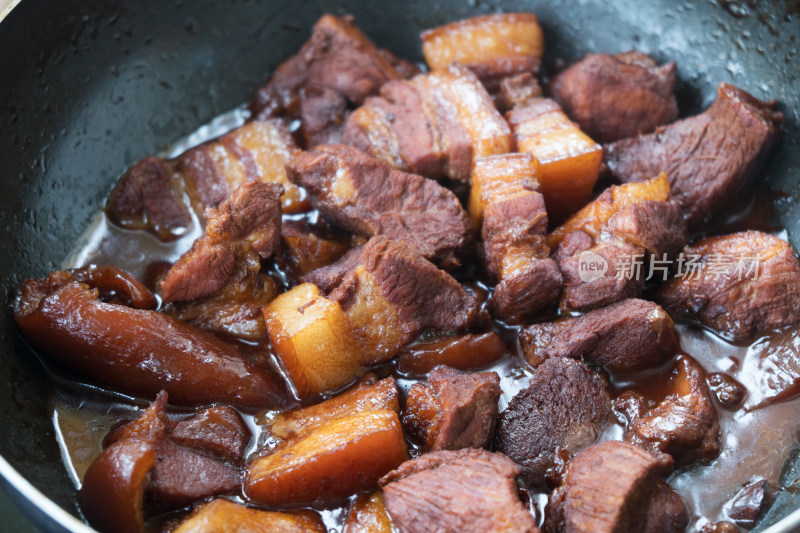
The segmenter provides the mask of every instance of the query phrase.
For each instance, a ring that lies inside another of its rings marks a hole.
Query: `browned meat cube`
[[[281,223],[280,195],[282,190],[280,185],[251,181],[237,188],[231,196],[221,204],[219,210],[209,208],[206,214],[208,222],[204,235],[195,242],[190,250],[173,265],[161,283],[162,295],[165,302],[172,303],[164,311],[180,320],[213,331],[251,340],[265,339],[267,332],[260,309],[280,293],[277,283],[267,275],[261,273],[261,259],[268,258],[278,248]]]
[[[776,102],[758,100],[746,92],[726,83],[721,83],[717,90],[717,100],[705,113],[676,122],[653,133],[619,141],[606,147],[605,161],[612,174],[622,182],[644,181],[661,172],[667,172],[672,189],[672,196],[681,204],[691,230],[698,229],[724,206],[740,196],[749,186],[763,161],[779,137],[783,115],[774,110]]]
[[[301,130],[305,141],[304,146],[310,148],[323,144],[340,143],[342,139],[344,124],[349,112],[347,98],[340,92],[335,89],[327,88],[310,88],[304,92],[300,105],[300,114]]]
[[[312,283],[318,287],[323,293],[328,294],[334,290],[343,280],[346,276],[360,265],[363,257],[364,246],[358,246],[349,250],[335,262],[329,265],[318,268],[303,276],[302,281],[306,283]]]
[[[460,63],[470,69],[485,83],[490,84],[503,77],[527,72],[538,73],[541,58],[544,51],[543,35],[536,16],[532,13],[504,13],[478,16],[460,20],[422,32],[422,48],[425,59],[431,70],[441,70],[456,62]]]
[[[769,508],[773,501],[773,497],[770,491],[769,485],[764,477],[758,476],[749,482],[726,504],[728,517],[742,527],[749,529],[755,526],[758,520]]]
[[[358,495],[349,508],[342,532],[344,533],[393,533],[392,522],[385,508],[383,494],[380,490],[368,495]]]
[[[389,410],[369,410],[332,419],[312,430],[303,436],[280,447],[270,454],[256,459],[249,465],[244,482],[244,492],[251,501],[265,505],[278,506],[333,502],[341,500],[359,491],[373,490],[382,476],[408,459],[408,452],[397,413]]]
[[[307,94],[318,90],[339,92],[351,105],[359,106],[368,96],[376,94],[383,84],[390,80],[402,79],[408,75],[406,65],[385,50],[379,50],[371,40],[358,29],[352,16],[337,17],[333,15],[322,15],[311,31],[311,37],[296,55],[284,62],[274,73],[267,84],[260,88],[249,107],[255,117],[262,118],[287,113],[294,116],[300,115],[299,107],[303,104]]]
[[[561,271],[564,279],[564,287],[559,306],[562,311],[586,311],[615,303],[624,299],[638,297],[642,292],[646,275],[642,273],[645,256],[645,249],[626,242],[605,231],[595,239],[583,232],[577,231],[567,235],[553,256]]]
[[[182,200],[182,180],[175,168],[174,163],[165,161],[153,155],[140,161],[124,173],[109,197],[106,207],[107,216],[113,223],[128,229],[152,231],[161,241],[173,240],[184,234],[192,226],[192,220],[187,207]]]
[[[405,463],[379,480],[383,488],[385,505],[394,526],[405,533],[427,533],[431,531],[454,533],[484,533],[493,532],[538,533],[533,517],[519,500],[516,479],[520,471],[518,466],[505,456],[479,449],[464,449],[456,451],[442,451],[432,452]]]
[[[420,342],[408,346],[399,353],[397,360],[397,371],[401,374],[408,377],[423,377],[438,365],[443,365],[460,370],[472,370],[486,367],[508,353],[508,349],[496,333],[491,332],[482,334],[466,334],[442,337],[429,342]]]
[[[539,165],[539,180],[549,216],[556,221],[561,221],[582,207],[590,200],[594,186],[599,176],[603,152],[602,147],[580,130],[576,124],[570,121],[555,101],[544,98],[528,98],[526,102],[507,113],[506,117],[512,129],[517,151],[532,153]]]
[[[229,465],[192,450],[175,445],[171,440],[162,440],[156,447],[156,461],[150,475],[147,491],[148,502],[153,509],[164,511],[181,508],[208,497],[229,493],[239,489],[241,484],[239,471]]]
[[[205,451],[218,457],[236,464],[240,463],[244,457],[244,453],[250,439],[250,432],[242,418],[236,410],[228,406],[217,406],[202,411],[196,415],[177,423],[171,432],[170,437],[172,441],[181,446]]]
[[[265,511],[251,508],[220,498],[206,503],[195,509],[191,515],[175,529],[173,533],[328,533],[318,513],[312,511],[286,512]]]
[[[281,250],[276,259],[286,274],[294,281],[299,281],[306,275],[315,270],[334,263],[350,249],[352,239],[327,228],[325,225],[287,220],[281,224]]]
[[[493,372],[473,374],[464,374],[443,365],[434,369],[426,380],[412,385],[409,391],[402,420],[405,430],[422,444],[424,451],[449,450],[464,448],[483,448],[488,444],[493,434],[498,410],[498,401],[501,393],[499,376]]]
[[[454,194],[433,181],[400,171],[351,147],[342,145],[326,145],[309,152],[304,152],[292,159],[287,168],[291,180],[307,188],[313,204],[324,218],[340,228],[368,237],[380,235],[403,241],[416,248],[422,256],[437,262],[447,263],[456,261],[455,255],[465,247],[470,235],[469,223],[465,213]]]
[[[647,515],[642,533],[682,533],[686,531],[690,518],[686,505],[678,495],[664,482],[659,480],[647,505]]]
[[[506,410],[499,415],[495,439],[495,449],[513,459],[521,468],[526,480],[538,486],[544,485],[546,471],[555,465],[558,451],[574,453],[593,443],[610,420],[611,406],[607,381],[599,373],[589,370],[582,362],[556,357],[546,361],[535,369],[529,386],[512,398]]]
[[[646,280],[658,275],[665,277],[676,252],[685,244],[688,236],[679,205],[669,199],[669,184],[664,173],[646,182],[628,184],[609,188],[591,203],[550,234],[548,240],[551,247],[556,248],[554,258],[560,267],[565,283],[560,305],[562,310],[588,310],[639,295]]]
[[[185,190],[194,210],[202,220],[203,211],[209,207],[216,208],[238,187],[248,181],[258,181],[283,185],[281,204],[286,213],[296,213],[308,210],[308,203],[302,190],[287,180],[285,165],[298,150],[287,127],[279,120],[254,120],[219,138],[191,149],[172,162],[153,157],[142,160],[124,174],[111,194],[106,207],[106,214],[112,222],[128,229],[143,229],[151,232],[164,241],[172,240],[186,233],[193,223],[188,210],[182,199]]]
[[[519,107],[523,107],[529,102],[542,97],[542,90],[536,78],[530,73],[525,73],[507,77],[501,81],[497,92],[493,95],[495,103],[499,111],[504,113],[511,110]]]
[[[516,153],[477,159],[474,167],[469,206],[474,227],[481,227],[483,243],[483,261],[488,274],[498,280],[492,299],[492,308],[495,316],[507,322],[519,322],[531,317],[555,301],[561,292],[563,279],[556,263],[551,259],[546,237],[548,220],[542,195],[535,191],[538,187],[536,164],[530,153]]]
[[[625,391],[615,401],[615,410],[627,419],[627,428],[624,436],[626,440],[655,452],[671,454],[677,464],[684,465],[698,459],[705,461],[715,458],[719,453],[720,428],[717,413],[711,400],[703,369],[697,363],[685,356],[680,356],[668,384],[659,384],[666,389],[666,396],[658,403],[634,391]]]
[[[353,332],[374,362],[383,361],[393,357],[399,349],[427,330],[446,332],[462,331],[470,326],[478,316],[478,303],[451,276],[417,254],[415,250],[405,244],[379,236],[371,239],[364,247],[359,265],[345,276],[342,281],[329,295],[330,299],[339,303],[349,319]]]
[[[548,531],[570,533],[584,533],[643,532],[649,512],[649,504],[658,486],[659,477],[671,473],[672,467],[670,462],[636,446],[616,441],[606,441],[592,446],[582,451],[571,461],[563,485],[552,493],[546,509],[545,527]]]
[[[370,239],[326,298],[310,282],[301,285],[275,299],[264,311],[271,342],[301,397],[342,387],[364,373],[368,366],[390,359],[404,346],[428,329],[440,331],[458,331],[468,328],[478,315],[478,303],[451,277],[420,256],[405,244],[380,236]]]
[[[684,249],[685,261],[681,272],[669,281],[658,293],[657,299],[673,316],[693,320],[734,341],[745,341],[753,338],[757,332],[800,322],[800,265],[790,245],[777,237],[757,231],[748,231],[720,237],[708,237]]]
[[[678,116],[677,102],[674,93],[676,66],[673,61],[659,67],[653,58],[640,52],[631,51],[615,55],[601,54],[590,54],[553,78],[550,85],[550,91],[553,97],[562,107],[568,116],[578,123],[581,129],[598,142],[607,143],[641,134],[652,132],[656,127],[673,122]]]
[[[272,420],[268,427],[271,436],[284,440],[289,440],[304,436],[314,429],[330,420],[350,414],[372,410],[389,410],[399,413],[399,395],[395,380],[390,377],[376,382],[374,376],[368,375],[357,385],[347,391],[315,405],[278,414]]]
[[[390,82],[382,88],[380,97],[370,98],[365,104],[350,115],[345,126],[344,141],[401,170],[412,172],[434,179],[444,177],[464,181],[469,181],[474,158],[511,152],[512,140],[510,127],[495,108],[491,98],[474,74],[463,66],[452,65],[446,69],[418,76],[409,81]]]
[[[612,372],[624,374],[646,370],[658,366],[678,352],[679,345],[671,317],[657,304],[637,299],[628,299],[603,308],[591,311],[581,316],[561,319],[556,321],[536,324],[526,327],[520,333],[520,340],[524,354],[529,363],[535,367],[551,358],[566,357],[583,360],[592,365],[601,365]]]

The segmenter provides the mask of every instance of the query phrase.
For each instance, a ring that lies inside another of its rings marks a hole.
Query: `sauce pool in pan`
[[[800,419],[796,415],[800,405],[800,398],[774,403],[763,401],[772,385],[769,381],[757,382],[758,376],[766,374],[752,371],[764,354],[780,354],[781,350],[797,352],[800,347],[800,330],[786,330],[763,335],[748,345],[735,345],[699,328],[677,324],[681,351],[701,364],[707,374],[725,373],[745,386],[749,395],[735,408],[725,408],[717,403],[721,432],[721,454],[708,465],[694,464],[676,471],[669,479],[669,483],[688,505],[691,515],[691,530],[699,530],[705,523],[725,520],[724,505],[740,488],[755,476],[762,476],[774,487],[778,487],[783,466],[800,430]],[[102,450],[102,438],[118,420],[134,418],[144,406],[124,396],[113,396],[91,387],[74,383],[54,374],[56,386],[52,396],[52,419],[65,464],[77,488],[87,468]],[[108,223],[104,213],[99,212],[62,267],[70,268],[93,264],[113,264],[132,273],[152,288],[157,278],[189,248],[202,231],[196,218],[191,229],[179,239],[165,244],[147,232],[125,230]],[[496,371],[501,379],[500,411],[504,410],[510,399],[528,384],[531,374],[519,352],[514,329],[497,322],[496,329],[515,350],[486,370]],[[772,199],[767,193],[759,193],[750,205],[734,213],[711,232],[722,234],[746,228],[762,230],[786,239],[785,232],[771,225]],[[221,116],[174,145],[164,156],[173,157],[202,142],[219,136],[246,121],[248,114],[243,107]],[[611,384],[615,394],[631,388],[652,397],[659,394],[658,385],[667,378],[674,365],[672,360],[667,366]],[[270,411],[254,415],[242,414],[254,436],[247,451],[248,455],[270,443],[260,424],[271,417]],[[319,510],[328,529],[340,530],[347,511],[347,505]],[[622,422],[609,425],[599,440],[620,440],[623,432]],[[539,516],[547,500],[545,493],[531,493],[531,501],[538,506]],[[405,393],[416,380],[399,378],[397,383]],[[155,531],[173,515],[155,518],[150,525]],[[460,278],[463,284],[481,287],[479,281]],[[316,216],[313,212],[305,215],[283,215],[294,219]]]

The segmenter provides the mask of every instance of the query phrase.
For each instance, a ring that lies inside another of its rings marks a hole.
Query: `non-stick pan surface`
[[[215,116],[248,100],[277,64],[294,52],[307,39],[310,27],[323,12],[355,14],[358,25],[380,45],[408,58],[420,60],[418,31],[452,20],[481,13],[516,10],[535,11],[544,27],[548,57],[572,61],[590,51],[619,52],[634,48],[654,55],[659,61],[678,60],[681,114],[696,113],[712,103],[718,81],[729,81],[762,98],[779,98],[786,117],[786,136],[764,174],[776,193],[776,212],[797,250],[800,245],[800,46],[800,4],[797,0],[775,1],[575,0],[571,1],[405,0],[401,1],[223,0],[184,1],[174,0],[24,0],[0,25],[0,280],[7,305],[21,279],[42,275],[60,264],[123,170],[142,157],[156,152]],[[77,515],[73,488],[62,465],[48,412],[48,377],[14,329],[8,304],[0,317],[0,456],[0,470],[14,487],[19,501],[41,526],[54,530],[81,527],[33,488],[70,513]],[[800,506],[791,491],[784,491],[763,524],[772,523]],[[800,477],[800,467],[789,464],[785,477],[787,485]]]

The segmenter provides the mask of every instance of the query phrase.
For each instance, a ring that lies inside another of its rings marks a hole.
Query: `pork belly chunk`
[[[684,465],[696,460],[709,461],[719,454],[720,429],[717,414],[705,382],[705,373],[699,364],[682,355],[678,360],[668,383],[666,396],[658,403],[634,391],[625,391],[615,401],[615,409],[627,422],[625,440],[653,451],[671,455],[677,465]]]
[[[425,381],[418,382],[410,388],[403,416],[404,429],[422,443],[424,451],[451,450],[463,448],[483,448],[489,443],[494,431],[500,394],[499,376],[494,372],[464,374],[443,365],[433,369]]]
[[[506,118],[512,129],[516,151],[532,153],[539,166],[538,176],[549,216],[559,222],[581,208],[590,200],[594,186],[599,176],[603,153],[602,147],[580,129],[576,123],[572,122],[554,100],[532,96],[519,104],[506,114]]]
[[[726,83],[721,83],[718,88],[716,101],[705,113],[676,122],[653,133],[615,142],[607,147],[604,160],[612,174],[622,182],[644,181],[661,172],[667,172],[672,189],[672,196],[682,205],[690,230],[698,229],[718,212],[720,206],[727,205],[747,190],[759,168],[779,136],[783,115],[775,110],[776,101],[761,101],[744,91]]]
[[[673,122],[679,116],[674,90],[676,71],[675,61],[659,66],[652,57],[639,52],[631,51],[615,55],[603,54],[591,54],[554,77],[549,87],[553,98],[561,105],[567,115],[573,120],[591,137],[601,143],[607,143],[653,131],[659,126]]]
[[[521,331],[520,339],[524,355],[531,365],[536,366],[551,358],[564,357],[583,360],[589,364],[602,366],[614,373],[628,373],[642,371],[658,366],[677,353],[679,346],[672,319],[661,307],[651,302],[637,299],[627,299],[609,306],[591,311],[578,317],[565,318],[554,321],[530,325]]]
[[[655,491],[659,489],[659,478],[668,474],[673,470],[670,458],[660,457],[634,445],[617,441],[606,441],[587,448],[578,454],[570,463],[562,485],[553,492],[546,508],[545,528],[549,531],[561,533],[582,533],[643,532],[647,524],[650,505]]]
[[[664,173],[648,181],[611,187],[549,235],[548,242],[555,251],[554,257],[564,277],[564,288],[560,304],[562,310],[588,310],[639,296],[646,280],[658,276],[666,278],[675,255],[688,240],[686,226],[678,204],[669,199],[669,184]]]
[[[311,283],[305,283],[278,297],[264,309],[270,339],[300,397],[340,388],[366,372],[369,366],[391,359],[404,346],[426,331],[459,332],[470,327],[479,314],[479,304],[448,274],[440,270],[404,243],[379,236],[373,238],[355,254],[347,254],[341,260],[347,267],[338,269],[337,282],[327,294]]]
[[[182,321],[208,329],[254,340],[265,337],[266,330],[260,309],[280,293],[276,281],[261,272],[261,260],[270,257],[279,245],[281,218],[280,196],[282,192],[282,185],[251,181],[241,186],[217,209],[209,208],[206,214],[208,222],[204,235],[195,242],[190,250],[173,265],[161,283],[162,297],[166,303],[171,303],[166,312]]]
[[[412,65],[397,58],[387,51],[378,49],[372,41],[358,29],[352,16],[339,17],[328,14],[321,17],[314,26],[310,38],[297,54],[280,65],[266,84],[259,89],[250,105],[253,116],[260,119],[279,116],[302,118],[301,130],[309,148],[319,143],[337,141],[349,110],[362,104],[367,97],[377,94],[381,86],[390,80],[403,79],[418,72]]]
[[[536,15],[532,13],[503,13],[478,16],[460,20],[421,32],[422,48],[425,59],[431,70],[441,70],[456,62],[460,63],[475,73],[489,89],[504,77],[524,73],[538,73],[541,60],[544,50],[543,36]]]
[[[399,169],[434,179],[446,177],[462,181],[469,181],[474,158],[511,152],[512,140],[510,127],[496,109],[490,96],[475,75],[464,66],[454,64],[445,69],[417,76],[407,81],[395,81],[388,83],[381,89],[380,96],[367,99],[364,105],[351,114],[345,126],[343,141]]]
[[[559,453],[573,454],[594,442],[610,420],[611,404],[607,382],[603,376],[589,369],[582,362],[555,356],[535,369],[529,386],[518,393],[510,402],[506,410],[499,415],[495,438],[495,450],[508,456],[519,465],[526,480],[537,486],[544,486],[547,470],[555,466]]]
[[[546,237],[548,220],[542,195],[538,191],[536,163],[530,153],[515,153],[477,159],[475,163],[470,194],[469,209],[473,226],[481,228],[483,244],[483,261],[488,274],[498,281],[492,299],[492,309],[495,316],[507,322],[519,322],[531,317],[556,301],[562,289],[563,279],[556,263],[551,257]]]
[[[724,236],[706,238],[684,249],[685,262],[680,273],[670,280],[658,293],[657,299],[673,316],[695,321],[729,339],[736,341],[747,341],[760,331],[800,323],[800,265],[790,245],[777,237],[757,231],[747,231]]]
[[[106,214],[113,223],[127,229],[149,231],[163,241],[173,240],[185,234],[193,224],[191,210],[195,212],[203,223],[203,212],[208,207],[216,208],[239,186],[251,180],[283,185],[281,203],[284,212],[296,213],[308,210],[308,203],[302,190],[287,180],[285,165],[298,148],[285,124],[279,120],[254,120],[216,139],[192,148],[174,160],[166,160],[153,156],[144,159],[132,167],[122,176],[109,197],[106,207]],[[188,197],[189,205],[184,204],[184,196]]]
[[[516,481],[520,468],[503,455],[478,449],[463,449],[456,451],[439,451],[426,454],[417,459],[406,462],[379,480],[383,489],[385,506],[394,526],[403,533],[420,533],[434,531],[454,533],[515,532],[539,533],[532,516],[519,500]]]
[[[422,256],[440,264],[453,263],[470,239],[470,227],[466,214],[454,194],[435,182],[416,175],[399,171],[355,148],[343,145],[323,145],[311,151],[300,153],[289,162],[287,169],[291,180],[307,189],[313,204],[324,218],[337,227],[369,238],[375,235],[383,235],[404,242],[417,249]]]

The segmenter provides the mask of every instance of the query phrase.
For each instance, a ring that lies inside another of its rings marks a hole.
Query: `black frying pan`
[[[775,207],[780,223],[787,228],[796,250],[800,245],[800,45],[800,3],[796,1],[721,0],[714,1],[638,0],[593,1],[381,0],[194,0],[24,0],[0,25],[0,218],[0,278],[7,304],[22,279],[42,275],[60,265],[122,171],[142,157],[157,152],[215,116],[250,99],[257,84],[264,82],[273,68],[298,49],[307,38],[311,26],[323,12],[355,14],[358,25],[380,45],[408,58],[420,60],[418,31],[466,16],[502,10],[534,11],[545,30],[547,57],[572,61],[590,51],[619,52],[634,48],[652,54],[658,61],[677,60],[680,81],[678,89],[682,115],[696,113],[712,103],[718,81],[730,81],[760,98],[779,98],[786,117],[786,136],[764,173],[772,189],[781,193]],[[13,329],[10,308],[5,305],[0,320],[0,470],[21,505],[41,527],[55,531],[78,530],[83,526],[60,508],[77,515],[74,492],[61,461],[48,411],[48,382],[43,370]],[[773,523],[800,506],[790,491],[784,491],[760,527]],[[784,480],[788,485],[800,477],[800,466],[789,464]],[[787,522],[775,531],[794,531]]]

